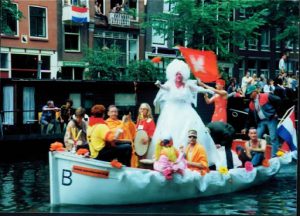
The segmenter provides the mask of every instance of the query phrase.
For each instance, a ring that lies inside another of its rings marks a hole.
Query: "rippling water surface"
[[[49,171],[48,163],[43,161],[29,162],[0,163],[0,212],[52,212],[75,213],[156,213],[196,214],[247,215],[262,215],[266,214],[283,215],[296,215],[297,205],[296,180],[296,163],[283,166],[278,174],[268,182],[264,184],[251,189],[236,193],[222,195],[206,198],[159,204],[150,204],[113,207],[109,206],[77,206],[73,205],[59,206],[50,206],[49,189]]]

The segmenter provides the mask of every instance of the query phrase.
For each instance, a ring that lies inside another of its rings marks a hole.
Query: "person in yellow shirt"
[[[118,140],[116,140],[116,144],[119,145],[130,144],[133,148],[132,144],[136,133],[136,129],[135,125],[131,119],[131,113],[129,112],[124,115],[123,114],[122,121],[118,119],[118,108],[114,105],[110,105],[108,108],[108,113],[109,118],[105,120],[106,123],[110,130],[114,133],[119,132],[120,134],[118,138]],[[137,167],[138,160],[136,154],[135,156],[134,149],[133,149],[131,157],[131,166],[133,167]]]
[[[92,158],[105,161],[111,161],[114,159],[118,159],[118,161],[126,165],[126,166],[130,166],[131,145],[127,144],[121,145],[116,145],[115,141],[117,140],[120,134],[120,130],[118,130],[114,133],[111,131],[103,119],[105,111],[105,107],[102,105],[94,105],[91,109],[91,117],[89,118],[89,122],[87,132],[87,137],[89,144],[91,155]]]
[[[192,170],[194,170],[200,172],[201,175],[205,175],[208,171],[209,173],[208,162],[206,152],[204,146],[200,145],[202,144],[197,143],[197,131],[195,130],[189,130],[188,133],[189,143],[186,149],[185,154],[186,152],[187,167]]]

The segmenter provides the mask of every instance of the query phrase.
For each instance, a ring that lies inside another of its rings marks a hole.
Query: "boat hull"
[[[270,167],[260,167],[254,168],[251,172],[247,172],[244,168],[231,169],[227,174],[222,174],[217,171],[212,171],[204,176],[200,176],[196,171],[185,170],[184,175],[174,174],[172,180],[166,180],[161,173],[151,170],[132,168],[124,166],[120,169],[112,167],[110,163],[82,157],[68,152],[49,152],[50,184],[50,196],[51,204],[101,205],[117,205],[134,204],[163,202],[181,200],[227,193],[243,190],[265,182],[278,172],[280,168],[280,161],[277,157],[270,160]]]

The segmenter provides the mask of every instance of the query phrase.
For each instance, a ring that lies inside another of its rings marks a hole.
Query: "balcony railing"
[[[109,24],[112,25],[126,26],[130,26],[130,15],[123,13],[109,13]]]

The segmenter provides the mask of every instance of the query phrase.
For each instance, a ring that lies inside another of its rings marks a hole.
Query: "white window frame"
[[[261,36],[261,50],[264,51],[269,51],[270,49],[270,32],[267,28],[267,30],[262,31]],[[263,34],[266,33],[267,35],[267,39],[266,37],[267,41],[267,44],[263,44]]]
[[[28,24],[29,30],[28,28],[29,32],[28,30],[29,34],[29,37],[35,39],[48,39],[48,8],[46,7],[34,5],[29,5],[28,8],[28,17],[29,15],[28,22],[29,22]],[[46,37],[43,37],[31,36],[30,27],[31,20],[30,19],[30,7],[43,8],[46,10],[46,19],[45,26],[46,24],[45,28],[46,32]]]
[[[156,32],[154,28],[152,26],[151,31],[151,38],[152,46],[165,47],[167,47],[167,42],[168,42],[165,37],[165,35],[159,34],[159,35],[157,34],[156,36],[155,32]],[[159,38],[160,36],[160,39],[164,41],[163,43],[157,42],[158,43],[154,42],[152,41],[154,41],[153,38],[155,37]],[[156,20],[154,21],[161,22],[165,22],[167,21],[161,20]]]
[[[250,41],[252,40],[248,40],[248,50],[258,50],[258,39],[257,38],[253,38],[253,39],[255,43],[256,44],[250,44]],[[250,46],[255,46],[255,48],[250,48]]]
[[[3,33],[0,33],[0,35],[11,36],[18,37],[19,35],[19,21],[20,20],[16,19],[16,31],[17,31],[15,35],[7,35]],[[18,11],[18,7],[19,8],[17,3],[12,2],[12,4],[16,5]]]
[[[78,27],[78,33],[69,32],[66,34],[71,35],[78,35],[78,50],[70,50],[66,49],[65,44],[66,44],[65,41],[65,37],[66,33],[65,28],[65,24],[64,27],[64,51],[67,52],[72,52],[77,53],[81,52],[81,30],[80,26],[76,26]]]

